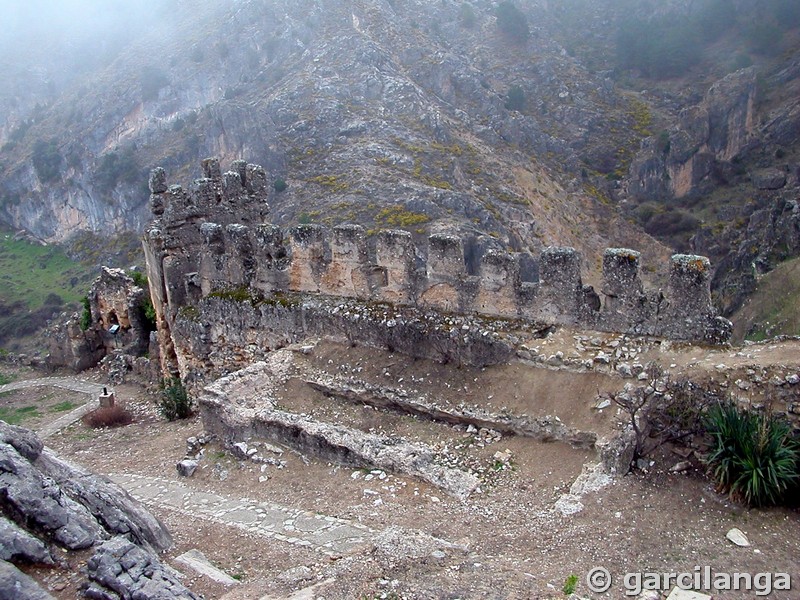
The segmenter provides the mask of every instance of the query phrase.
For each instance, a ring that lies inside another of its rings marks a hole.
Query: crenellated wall
[[[717,343],[728,340],[731,324],[715,314],[710,297],[710,262],[701,256],[675,255],[671,260],[668,289],[646,291],[640,277],[640,253],[627,249],[607,249],[603,257],[603,279],[599,293],[582,282],[579,254],[573,248],[547,247],[538,258],[539,282],[524,282],[520,276],[521,255],[490,249],[480,259],[477,276],[468,273],[462,239],[451,235],[432,234],[424,247],[417,248],[409,232],[386,229],[369,238],[362,226],[347,224],[328,229],[317,225],[300,225],[285,231],[263,221],[268,211],[268,177],[262,168],[237,161],[229,172],[221,173],[218,160],[203,161],[204,177],[185,190],[180,186],[167,186],[163,169],[154,169],[150,181],[152,210],[156,218],[144,237],[148,269],[164,347],[169,348],[169,327],[181,307],[193,306],[212,293],[240,289],[264,295],[280,292],[317,294],[391,303],[455,313],[472,313],[505,318],[519,318],[591,329]]]

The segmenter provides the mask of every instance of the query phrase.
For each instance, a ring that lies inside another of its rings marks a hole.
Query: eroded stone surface
[[[603,298],[581,280],[581,257],[573,248],[547,248],[537,257],[487,249],[478,256],[467,256],[463,239],[446,233],[433,233],[424,247],[416,247],[404,232],[381,232],[373,251],[367,244],[364,230],[359,225],[343,225],[331,230],[311,224],[297,226],[285,232],[264,224],[268,194],[259,187],[247,187],[247,172],[264,173],[260,167],[248,165],[225,175],[211,169],[187,191],[176,186],[153,193],[154,221],[145,236],[145,255],[159,327],[159,341],[164,370],[188,374],[188,363],[199,354],[205,354],[211,339],[223,337],[214,331],[233,318],[231,304],[279,308],[253,312],[253,329],[275,329],[275,321],[284,320],[285,337],[307,334],[301,306],[308,294],[348,298],[361,302],[382,302],[462,314],[475,314],[612,331],[718,343],[726,341],[731,334],[729,322],[717,316],[710,300],[710,265],[705,257],[676,255],[671,262],[670,284],[666,292],[644,290],[640,277],[637,251],[612,248],[603,258]],[[520,264],[538,261],[538,281],[522,282]],[[228,319],[215,319],[212,299],[225,301]],[[154,191],[164,189],[161,170],[153,173]],[[362,327],[352,332],[367,343],[382,343],[363,334]],[[296,301],[282,297],[288,292],[301,295]],[[237,327],[248,326],[237,319]]]

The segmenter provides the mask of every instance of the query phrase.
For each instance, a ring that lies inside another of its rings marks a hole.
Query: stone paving
[[[84,394],[89,397],[88,402],[40,428],[37,432],[40,438],[44,439],[51,436],[77,421],[85,415],[99,406],[99,397],[106,387],[102,385],[71,377],[49,377],[13,382],[0,386],[0,393],[36,387],[55,387]]]
[[[257,535],[310,549],[332,557],[338,557],[358,550],[368,545],[378,532],[358,523],[271,503],[251,500],[230,498],[213,493],[197,491],[182,483],[164,479],[131,474],[111,474],[111,479],[125,489],[137,500],[152,507],[161,507],[190,516],[238,528]]]

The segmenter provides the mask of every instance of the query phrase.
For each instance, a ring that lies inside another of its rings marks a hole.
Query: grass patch
[[[771,272],[763,276],[758,283],[756,291],[740,310],[731,317],[734,324],[734,341],[748,340],[753,341],[761,341],[779,335],[800,335],[800,303],[796,302],[800,294],[800,258],[796,258],[780,264]]]
[[[31,334],[43,326],[45,321],[57,312],[74,307],[78,304],[91,277],[91,267],[71,260],[60,248],[53,246],[43,246],[15,239],[7,230],[0,230],[0,341],[14,339]]]
[[[72,410],[80,406],[80,404],[69,401],[65,401],[49,407],[48,411],[52,413],[56,413],[67,412]]]
[[[10,383],[14,380],[13,376],[0,373],[0,385],[5,385]]]
[[[11,425],[18,425],[30,419],[35,419],[41,416],[36,405],[16,408],[12,407],[0,407],[0,419]]]

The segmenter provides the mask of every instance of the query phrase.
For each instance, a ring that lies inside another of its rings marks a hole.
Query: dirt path
[[[195,489],[181,482],[139,475],[123,474],[111,474],[110,478],[147,506],[179,512],[191,518],[200,518],[226,526],[239,528],[259,536],[307,548],[334,558],[353,552],[366,546],[370,540],[375,538],[376,532],[358,523],[269,502],[260,502],[245,498],[235,498]]]
[[[162,558],[185,575],[185,584],[208,599],[257,600],[267,596],[287,599],[293,592],[326,582],[315,594],[330,600],[390,598],[412,600],[449,598],[560,599],[567,576],[578,576],[578,596],[595,600],[626,597],[621,583],[626,572],[689,572],[708,565],[714,572],[791,573],[795,589],[800,583],[800,513],[791,509],[747,510],[715,492],[697,457],[690,457],[691,469],[677,474],[669,469],[684,458],[664,447],[648,468],[571,499],[568,492],[586,463],[596,459],[592,452],[505,434],[496,440],[456,427],[360,405],[336,403],[294,380],[276,390],[284,408],[330,422],[422,440],[477,467],[487,467],[490,483],[463,503],[412,477],[345,467],[284,448],[280,467],[239,460],[217,442],[208,444],[192,479],[179,478],[175,466],[186,454],[186,440],[204,430],[199,417],[169,424],[159,417],[151,395],[130,385],[118,386],[117,397],[136,416],[134,424],[118,429],[91,430],[79,421],[51,436],[48,445],[69,459],[95,471],[115,477],[157,515],[173,533],[176,547]],[[322,346],[305,358],[315,368],[348,373],[376,385],[406,386],[457,406],[461,402],[480,402],[487,407],[527,413],[562,411],[565,420],[600,431],[618,415],[593,409],[595,393],[614,383],[608,375],[580,375],[518,364],[475,370],[391,357],[369,349]],[[679,345],[652,351],[677,370],[695,361],[713,371],[720,362],[787,363],[786,374],[796,372],[796,341],[786,347],[765,345],[737,350],[682,349]],[[215,566],[241,582],[229,588],[183,568],[176,557],[199,548]],[[58,600],[74,600],[80,576],[56,572],[45,583]],[[591,594],[584,577],[596,565],[608,569],[616,581],[609,594]],[[724,535],[734,526],[745,532],[752,546],[736,548]],[[494,453],[509,451],[512,457],[509,467],[495,471]],[[726,600],[745,600],[752,592],[725,593]],[[797,600],[797,591],[769,596],[778,600]],[[570,335],[563,341],[565,355],[578,344]],[[559,349],[554,339],[541,349],[551,355]],[[582,511],[562,511],[565,498]]]

